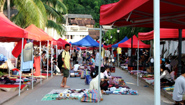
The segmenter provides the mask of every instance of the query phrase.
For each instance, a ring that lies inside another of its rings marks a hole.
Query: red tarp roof
[[[144,27],[153,27],[153,0],[120,0],[119,2],[106,5],[102,5],[100,8],[100,25],[108,25],[112,24],[114,26],[125,26]],[[185,7],[185,2],[180,0],[160,0],[160,27],[163,28],[178,28],[182,29],[185,28],[185,18],[184,20],[185,13],[184,15]]]
[[[40,40],[40,37],[23,29],[16,25],[7,18],[4,14],[0,13],[0,42],[17,42],[22,38],[30,39],[35,40]]]
[[[179,37],[179,30],[177,29],[171,29],[161,28],[160,31],[160,39],[165,39],[163,40],[170,39],[178,39]],[[154,38],[154,31],[149,31],[151,32],[139,32],[138,35],[138,39],[141,40],[153,40]],[[185,38],[185,30],[182,30],[182,38]]]
[[[126,41],[120,44],[118,44],[118,47],[127,48],[131,48],[131,38]],[[133,48],[138,48],[138,39],[134,34],[133,39]],[[150,48],[150,45],[148,45],[139,40],[139,48]]]
[[[53,38],[46,33],[44,31],[32,24],[25,29],[30,32],[40,36],[41,40],[40,38],[40,41],[48,41],[46,40],[52,41]]]
[[[69,44],[72,45],[70,43],[65,40],[64,40],[60,38],[57,40],[57,43],[58,47],[63,47],[64,49],[65,45],[65,44]]]

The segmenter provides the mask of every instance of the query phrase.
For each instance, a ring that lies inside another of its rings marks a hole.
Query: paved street
[[[67,105],[80,105],[91,104],[95,105],[98,103],[83,103],[78,100],[66,100],[46,101],[41,101],[41,100],[43,97],[45,95],[51,91],[51,90],[56,89],[63,89],[61,88],[60,88],[60,84],[62,77],[60,76],[55,76],[55,77],[48,79],[50,80],[45,80],[43,84],[41,86],[40,84],[35,87],[34,90],[29,90],[23,93],[22,93],[20,97],[16,97],[10,101],[2,105],[60,105],[58,104]],[[128,74],[128,73],[117,68],[116,69],[116,73],[112,73],[112,75],[117,76],[122,76],[122,77],[126,82],[128,86],[134,90],[138,90],[139,94],[139,95],[103,95],[104,101],[100,102],[100,105],[144,105],[154,105],[154,94],[152,89],[147,87],[144,87],[144,84],[140,83],[140,86],[137,86],[136,81],[137,80]],[[84,88],[89,88],[89,86],[84,84],[84,79],[76,78],[68,78],[68,85],[75,89]],[[161,101],[162,105],[172,105],[173,102],[172,102],[167,99],[163,97],[162,96]]]

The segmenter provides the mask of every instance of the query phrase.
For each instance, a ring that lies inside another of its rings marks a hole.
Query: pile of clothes
[[[138,95],[138,91],[137,90],[133,90],[126,86],[125,87],[121,87],[117,88],[118,87],[112,87],[105,91],[103,92],[106,94],[112,94],[125,95]]]
[[[80,100],[84,94],[85,93],[86,93],[90,90],[86,89],[67,89],[63,90],[53,90],[49,93],[45,95],[42,99],[42,101],[55,100],[70,100],[68,99],[73,100]]]

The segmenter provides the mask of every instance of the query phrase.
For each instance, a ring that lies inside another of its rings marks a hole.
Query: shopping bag
[[[98,102],[98,91],[96,90],[90,90],[90,91],[84,94],[81,99],[81,102],[87,102],[94,103]],[[100,97],[99,96],[99,98],[100,98]]]

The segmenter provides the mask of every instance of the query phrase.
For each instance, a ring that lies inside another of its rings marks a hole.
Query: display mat
[[[82,97],[84,93],[88,92],[88,89],[55,89],[53,90],[44,96],[41,101],[45,101],[60,100],[80,100]]]

